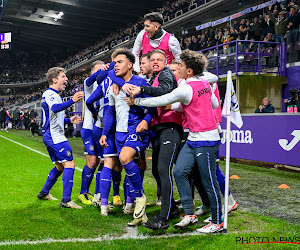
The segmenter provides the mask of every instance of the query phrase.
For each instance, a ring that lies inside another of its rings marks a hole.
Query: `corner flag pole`
[[[226,159],[225,180],[225,198],[224,203],[225,207],[224,212],[224,228],[223,233],[227,233],[228,217],[228,205],[229,185],[229,177],[230,157],[230,140],[231,120],[231,116],[230,118],[231,110],[231,91],[232,83],[231,85],[232,77],[232,72],[228,70],[227,75],[227,85],[226,90],[225,101],[224,105],[226,105],[226,118],[227,122],[226,133]]]

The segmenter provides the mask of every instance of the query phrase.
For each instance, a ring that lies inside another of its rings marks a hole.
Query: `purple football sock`
[[[135,191],[135,196],[138,197],[142,197],[143,195],[143,189],[141,181],[140,172],[140,170],[133,160],[127,164],[123,166],[130,181]]]
[[[225,191],[225,176],[219,166],[219,164],[216,164],[216,172],[217,180],[219,184],[220,189],[224,197]],[[229,188],[229,193],[228,195],[232,194],[231,193]]]
[[[100,180],[101,172],[103,168],[103,163],[100,163],[99,168],[98,166],[98,170],[96,174],[96,178],[94,179],[96,179],[95,188],[95,194],[100,193]]]
[[[58,168],[54,167],[49,173],[47,179],[41,192],[44,194],[48,194],[50,190],[56,182],[58,177],[62,174],[62,172],[56,169]]]
[[[101,198],[101,205],[108,205],[108,198],[110,190],[111,184],[112,173],[112,169],[108,168],[104,166],[101,173],[100,180]]]
[[[121,176],[121,172],[117,172],[116,170],[112,170],[112,174],[113,186],[114,196],[119,195],[120,195],[120,190],[119,192],[120,188]]]
[[[65,168],[63,172],[62,180],[63,184],[63,196],[62,201],[65,203],[71,201],[71,196],[73,185],[73,181],[74,173],[75,169],[71,168]]]
[[[89,185],[93,175],[94,169],[90,168],[86,165],[85,165],[83,169],[82,174],[81,189],[80,194],[84,193],[88,193]]]
[[[159,185],[157,183],[157,196],[161,196],[161,190]]]

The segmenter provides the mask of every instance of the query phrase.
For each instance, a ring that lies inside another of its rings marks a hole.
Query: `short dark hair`
[[[165,53],[163,53],[165,52],[159,49],[156,49],[154,50],[150,53],[150,57],[152,57],[152,55],[158,53],[163,55],[165,59],[165,62],[167,62],[167,58]]]
[[[135,62],[135,57],[134,55],[129,49],[125,48],[120,48],[120,50],[119,48],[115,54],[115,58],[116,57],[119,55],[125,55],[128,60],[132,63],[134,64]]]
[[[140,60],[142,60],[142,58],[146,57],[149,61],[150,59],[150,51],[149,53],[143,54],[140,56]]]
[[[206,68],[207,66],[207,59],[202,53],[193,51],[187,49],[183,51],[180,56],[181,60],[185,63],[187,68],[191,68],[193,71],[194,75],[201,75]]]
[[[149,13],[145,15],[144,16],[144,21],[149,20],[151,22],[157,22],[161,24],[162,26],[163,22],[163,17],[161,13],[157,12],[153,12]]]

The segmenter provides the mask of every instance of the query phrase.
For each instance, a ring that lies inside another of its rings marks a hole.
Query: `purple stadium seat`
[[[281,46],[277,45],[274,50],[274,55],[279,56],[280,56],[280,47]]]
[[[294,50],[299,51],[300,49],[300,40],[299,40],[295,43],[294,48]]]
[[[293,44],[292,43],[288,43],[287,46],[287,52],[289,53],[293,52]]]
[[[267,54],[268,54],[272,55],[273,53],[273,48],[272,47],[268,47],[265,52]]]
[[[248,55],[247,56],[247,61],[250,61],[254,59],[256,57],[252,54]]]

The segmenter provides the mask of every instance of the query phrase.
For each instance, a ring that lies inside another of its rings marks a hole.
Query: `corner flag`
[[[237,98],[234,89],[232,79],[232,72],[228,70],[227,75],[227,83],[226,90],[225,99],[222,112],[222,116],[226,117],[227,121],[226,136],[226,158],[225,181],[225,186],[224,203],[225,207],[224,216],[224,228],[223,232],[227,234],[228,216],[228,206],[229,184],[229,179],[230,157],[230,148],[231,126],[231,122],[235,124],[238,128],[241,128],[243,124],[242,118],[240,112]]]

